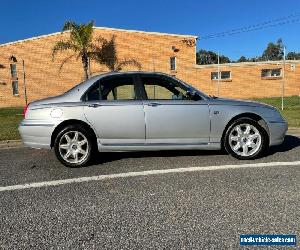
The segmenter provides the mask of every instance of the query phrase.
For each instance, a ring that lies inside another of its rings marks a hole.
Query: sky
[[[112,1],[90,0],[25,0],[1,0],[0,10],[0,43],[18,40],[60,31],[64,22],[68,20],[73,20],[79,23],[85,23],[93,19],[96,26],[126,29],[183,34],[198,35],[197,49],[211,50],[227,56],[236,61],[240,56],[252,57],[261,55],[269,42],[275,42],[281,37],[288,51],[300,51],[300,15],[296,22],[255,31],[228,36],[202,40],[201,37],[247,26],[254,25],[295,14],[300,14],[300,0],[212,0],[208,1],[192,0],[150,0],[146,1],[138,0],[116,0]]]

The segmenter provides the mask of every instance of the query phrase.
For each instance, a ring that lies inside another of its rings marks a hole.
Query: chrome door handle
[[[88,107],[91,107],[96,108],[101,106],[101,104],[89,104]]]
[[[161,105],[158,103],[149,103],[146,105],[154,107]]]

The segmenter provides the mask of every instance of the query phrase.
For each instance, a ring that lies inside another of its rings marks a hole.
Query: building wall
[[[287,61],[285,65],[285,77],[275,77],[265,78],[261,76],[262,69],[272,69],[283,68],[283,62],[244,63],[220,64],[220,71],[231,71],[231,79],[219,81],[219,96],[233,98],[239,98],[246,99],[266,97],[279,97],[282,93],[282,87],[284,83],[284,96],[296,96],[300,95],[300,61]],[[193,82],[197,87],[207,93],[214,95],[218,95],[218,80],[211,80],[211,72],[218,72],[218,65],[207,65],[203,66],[197,65],[195,75],[197,82]]]
[[[55,34],[4,45],[0,45],[0,64],[4,65],[5,69],[0,69],[0,107],[19,106],[23,106],[25,102],[24,93],[24,86],[22,64],[23,59],[25,63],[26,81],[27,96],[29,102],[43,98],[60,94],[71,88],[73,86],[83,80],[83,71],[81,61],[73,59],[66,63],[62,69],[59,69],[62,61],[71,54],[67,52],[60,53],[52,61],[52,48],[57,41],[68,37],[69,33],[57,33]],[[169,35],[165,34],[141,32],[132,32],[109,29],[100,29],[98,28],[94,30],[94,39],[101,36],[109,40],[114,34],[116,37],[116,46],[119,60],[132,58],[136,59],[142,66],[142,70],[153,71],[160,71],[175,75],[182,78],[183,68],[187,66],[194,67],[195,63],[195,43],[196,37]],[[10,72],[10,58],[13,54],[18,60],[17,65],[19,89],[19,96],[13,96],[12,91],[12,80]],[[92,62],[91,69],[92,74],[107,72],[108,70],[105,66]],[[176,56],[177,60],[177,71],[170,72],[170,56]],[[175,53],[171,46],[175,46],[179,51]],[[136,68],[128,67],[123,70],[136,70]]]
[[[231,79],[218,81],[211,79],[211,73],[218,70],[217,65],[195,65],[196,47],[196,37],[145,32],[136,32],[123,30],[95,28],[94,39],[101,36],[109,40],[114,34],[116,38],[116,46],[119,60],[133,58],[140,62],[144,71],[158,71],[171,74],[191,84],[206,93],[224,97],[246,99],[265,97],[279,97],[282,93],[283,78],[263,79],[261,75],[261,69],[282,68],[282,62],[243,63],[223,64],[219,67],[221,71],[231,71]],[[25,104],[22,59],[25,63],[27,94],[29,102],[43,98],[60,94],[64,92],[83,80],[83,72],[81,61],[73,59],[67,62],[60,71],[61,62],[71,54],[67,52],[60,53],[52,61],[52,48],[57,41],[68,37],[70,33],[57,33],[46,36],[0,45],[0,63],[6,67],[0,70],[0,107],[22,106]],[[300,95],[300,61],[287,61],[285,66],[284,91],[284,96]],[[17,65],[19,89],[19,96],[13,96],[12,89],[12,80],[10,72],[10,58],[13,54],[18,60]],[[108,70],[105,66],[91,62],[91,74],[103,73]],[[177,56],[177,71],[170,71],[170,56]],[[128,67],[123,70],[137,70],[132,67]],[[176,47],[179,51],[175,53],[172,47]]]

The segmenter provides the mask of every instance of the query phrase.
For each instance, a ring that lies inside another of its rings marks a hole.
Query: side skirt
[[[98,143],[98,148],[99,152],[124,151],[152,151],[173,150],[218,150],[222,149],[220,143],[211,143],[195,144],[189,145],[191,144],[137,144],[123,145],[125,144],[120,145],[114,144],[115,145],[110,145],[106,144],[104,145],[99,143],[99,140]]]

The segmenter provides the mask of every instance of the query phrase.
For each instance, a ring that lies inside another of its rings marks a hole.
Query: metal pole
[[[152,55],[152,62],[153,66],[152,64],[153,68],[153,72],[155,72],[156,71],[155,66],[155,62],[154,55]],[[155,85],[153,85],[153,90],[154,100],[156,97],[156,92]]]
[[[25,103],[27,106],[28,102],[27,95],[26,80],[25,67],[25,65],[24,60],[22,59],[23,72],[23,76],[24,90]]]
[[[155,59],[153,57],[152,62],[153,73],[154,72],[156,71],[155,66]]]
[[[218,59],[217,57],[218,63],[218,72],[217,87],[217,95],[219,98],[220,86],[219,88],[220,79],[221,75],[220,77],[220,64],[219,51],[218,52]]]
[[[281,110],[285,109],[284,108],[284,97],[285,81],[285,63],[286,53],[286,49],[284,45],[283,50],[284,53],[283,58],[283,65],[282,80],[282,89],[281,104]]]
[[[91,66],[90,59],[88,56],[88,70],[89,78],[91,75]]]

